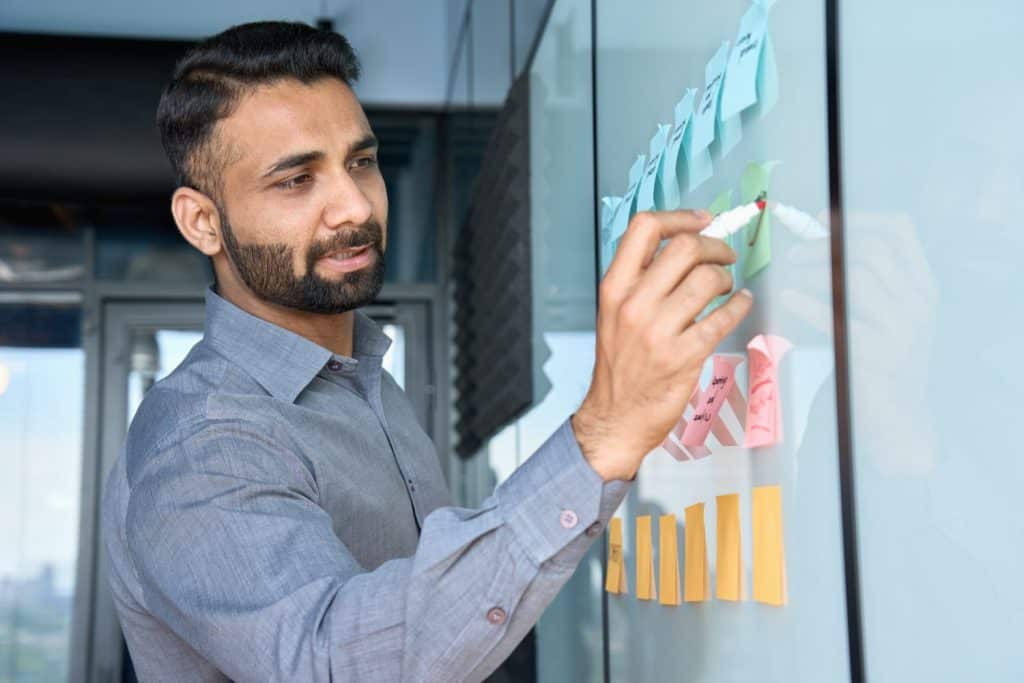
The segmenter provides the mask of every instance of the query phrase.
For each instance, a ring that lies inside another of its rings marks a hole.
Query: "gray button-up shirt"
[[[493,671],[536,622],[621,501],[628,484],[603,482],[583,458],[568,420],[477,510],[449,507],[449,496],[433,444],[419,425],[409,400],[380,363],[390,341],[365,314],[355,312],[353,358],[342,356],[246,312],[207,289],[205,335],[178,368],[148,391],[131,425],[122,451],[105,484],[102,524],[116,608],[136,670],[142,681],[479,681]]]

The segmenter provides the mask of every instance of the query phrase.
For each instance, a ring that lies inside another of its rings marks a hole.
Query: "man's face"
[[[388,198],[377,161],[377,144],[360,104],[350,89],[338,79],[326,78],[307,85],[293,79],[262,87],[243,98],[232,115],[219,123],[215,133],[232,153],[223,173],[220,215],[226,255],[240,279],[255,295],[271,303],[315,313],[341,313],[370,303],[379,292],[383,281]]]

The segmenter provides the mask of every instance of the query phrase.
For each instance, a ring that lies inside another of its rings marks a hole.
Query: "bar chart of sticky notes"
[[[715,570],[713,590],[709,565],[705,503],[699,502],[685,508],[683,520],[683,569],[680,575],[679,550],[679,531],[676,516],[671,513],[657,517],[657,550],[654,543],[654,518],[650,515],[639,515],[634,518],[632,565],[636,598],[669,606],[710,601],[713,591],[716,601],[740,602],[748,600],[745,566],[750,562],[753,600],[767,605],[784,606],[788,603],[781,488],[777,485],[754,487],[751,492],[752,558],[743,558],[740,494],[736,493],[715,496]],[[627,563],[623,545],[623,519],[616,516],[609,523],[605,589],[609,593],[623,595],[629,593]]]

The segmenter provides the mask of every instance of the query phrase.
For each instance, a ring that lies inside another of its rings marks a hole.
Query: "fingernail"
[[[744,295],[752,299],[753,297],[752,292],[748,289],[744,288],[739,291],[739,294]]]
[[[702,220],[707,220],[711,218],[711,214],[707,211],[702,209],[698,209],[694,211],[694,216]]]

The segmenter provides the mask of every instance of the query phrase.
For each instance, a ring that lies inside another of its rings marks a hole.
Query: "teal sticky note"
[[[629,220],[636,211],[636,200],[646,159],[646,155],[639,155],[631,167],[628,176],[628,188],[620,203],[616,208],[611,224],[610,237],[613,243],[617,243],[627,228]]]
[[[732,196],[733,192],[731,189],[727,189],[717,195],[713,201],[706,209],[713,215],[717,215],[732,208]],[[730,295],[720,295],[712,300],[705,309],[700,317],[706,316],[727,301]],[[724,241],[736,250],[736,234],[725,237]],[[726,267],[734,277],[734,285],[737,284],[735,280],[736,274],[735,269],[735,265],[730,265]]]
[[[692,145],[694,151],[704,150],[710,146],[715,137],[715,125],[718,118],[719,99],[725,70],[728,62],[729,48],[729,42],[725,40],[705,68],[705,84],[703,93],[692,123],[693,131]]]
[[[753,218],[738,235],[742,242],[744,268],[743,273],[745,279],[749,279],[765,268],[771,262],[771,211],[763,210]],[[744,204],[755,201],[762,195],[767,199],[771,198],[769,187],[772,169],[780,162],[774,161],[748,164],[741,178],[741,203]]]
[[[687,161],[687,173],[688,187],[689,191],[693,191],[711,177],[713,172],[713,168],[709,150],[706,148],[702,150],[691,150],[692,126],[684,136],[683,146],[686,151]]]
[[[618,207],[623,201],[622,197],[607,196],[602,198],[600,216],[601,223],[600,234],[600,243],[602,246],[611,244],[612,240],[611,231],[615,213]]]
[[[730,52],[721,97],[721,120],[729,120],[758,101],[758,80],[768,25],[768,14],[771,3],[755,1],[741,19],[740,26],[733,50]]]
[[[680,206],[681,180],[685,172],[686,164],[685,154],[681,154],[683,140],[686,132],[689,128],[692,117],[696,89],[689,88],[676,105],[674,112],[674,126],[667,141],[661,167],[659,186],[661,190],[660,203],[661,208],[667,210],[675,209]]]
[[[656,189],[659,169],[661,164],[669,131],[671,127],[660,123],[656,132],[649,143],[649,152],[644,170],[637,198],[637,211],[647,211],[656,209]]]

